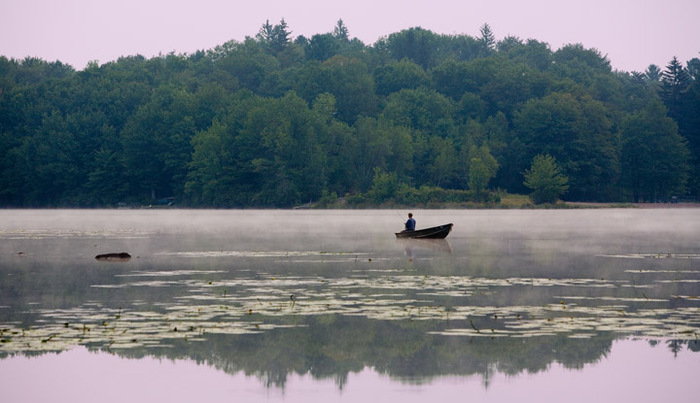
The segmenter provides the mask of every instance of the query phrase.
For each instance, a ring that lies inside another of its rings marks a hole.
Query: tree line
[[[674,57],[664,69],[652,64],[645,72],[614,71],[607,57],[575,43],[553,51],[546,43],[509,36],[498,42],[487,23],[481,27],[481,36],[443,35],[415,27],[385,36],[370,46],[352,38],[341,19],[330,33],[294,37],[283,19],[277,24],[264,23],[257,35],[190,54],[168,54],[155,57],[125,56],[103,65],[92,61],[81,72],[64,63],[31,58],[16,60],[0,56],[0,207],[93,207],[175,200],[181,205],[208,207],[281,207],[347,196],[351,200],[379,204],[393,200],[422,201],[432,199],[487,200],[496,192],[546,194],[534,185],[548,176],[537,170],[544,166],[557,174],[555,197],[579,201],[655,201],[677,196],[698,197],[700,188],[700,60],[695,58],[683,64]]]

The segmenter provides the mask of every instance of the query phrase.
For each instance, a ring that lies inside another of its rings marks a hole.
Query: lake
[[[454,222],[454,230],[444,241],[397,240],[393,234],[401,229],[408,210],[0,210],[0,384],[6,401],[246,401],[324,402],[449,399],[475,401],[697,401],[695,381],[700,365],[700,209],[629,209],[559,210],[413,210],[419,228]],[[128,251],[129,260],[96,260],[95,255]]]

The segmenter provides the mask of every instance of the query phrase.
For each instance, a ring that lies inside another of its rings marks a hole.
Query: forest
[[[645,72],[613,70],[610,60],[598,51],[574,43],[553,51],[547,43],[510,36],[498,41],[487,23],[480,28],[480,36],[439,34],[417,27],[390,34],[369,46],[352,37],[341,19],[328,33],[296,37],[283,19],[277,25],[266,21],[255,35],[190,54],[129,55],[107,63],[92,62],[80,72],[65,63],[29,57],[18,60],[0,56],[0,207],[105,207],[174,204],[187,207],[240,208],[290,207],[311,202],[326,206],[345,199],[349,206],[422,205],[431,202],[498,201],[499,193],[532,194],[536,203],[557,200],[607,202],[668,201],[672,198],[697,200],[700,195],[700,58],[682,62],[673,57],[666,66],[649,65]]]

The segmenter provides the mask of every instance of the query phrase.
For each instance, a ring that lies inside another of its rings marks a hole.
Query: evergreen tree
[[[688,142],[688,146],[691,152],[691,163],[694,167],[689,190],[696,196],[700,195],[700,85],[688,68],[682,66],[675,56],[662,74],[661,96],[668,111],[668,115],[678,124],[678,133]],[[698,59],[694,59],[693,63],[689,62],[688,66],[693,69],[693,73],[697,75]]]
[[[256,36],[260,41],[267,43],[271,42],[274,35],[274,26],[268,21],[270,20],[266,20],[266,21],[262,26]]]
[[[349,30],[344,24],[342,19],[339,19],[333,31],[333,36],[338,39],[342,41],[349,41]]]
[[[645,76],[648,81],[653,82],[657,82],[661,81],[662,73],[661,69],[656,65],[654,64],[650,64],[645,72]]]
[[[672,109],[676,108],[681,106],[683,95],[687,90],[691,82],[691,77],[686,68],[685,69],[675,56],[666,68],[661,74],[662,90],[662,96],[666,103]]]
[[[480,29],[481,36],[480,41],[482,56],[487,56],[491,55],[494,51],[496,47],[496,41],[495,36],[489,25],[486,22]]]
[[[274,26],[273,35],[271,39],[271,48],[276,52],[280,52],[286,48],[289,45],[292,32],[288,30],[288,26],[284,19],[281,19],[280,23]]]
[[[268,20],[263,24],[256,36],[258,40],[267,45],[273,53],[278,53],[283,51],[290,43],[291,30],[290,32],[287,24],[283,18],[280,23],[273,26]]]

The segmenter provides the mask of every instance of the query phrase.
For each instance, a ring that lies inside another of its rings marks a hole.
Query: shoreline
[[[700,208],[700,203],[623,203],[625,204],[617,203],[606,203],[584,202],[564,202],[564,204],[571,207],[592,208],[628,208],[651,209],[667,209]]]

